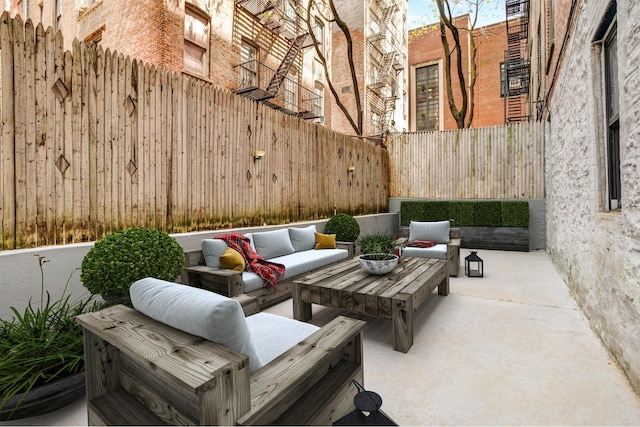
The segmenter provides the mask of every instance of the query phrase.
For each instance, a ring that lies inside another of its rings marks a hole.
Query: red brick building
[[[450,111],[447,99],[445,66],[443,49],[438,25],[434,24],[410,31],[408,59],[409,65],[409,131],[456,129],[457,125]],[[503,67],[505,51],[507,47],[506,22],[502,22],[474,29],[473,33],[477,49],[476,59],[477,71],[477,78],[474,90],[474,107],[472,127],[482,127],[505,124],[504,74]],[[470,32],[461,30],[462,59],[464,64],[466,84],[469,85],[470,73],[469,63],[470,47]],[[461,106],[461,94],[460,83],[456,76],[456,61],[452,57],[452,89],[457,107]],[[454,23],[459,29],[469,28],[469,16],[465,15],[455,18]]]
[[[105,49],[182,74],[204,80],[269,105],[284,112],[322,123],[331,129],[350,134],[354,131],[334,102],[322,64],[308,36],[297,44],[298,37],[312,32],[320,42],[320,50],[327,59],[329,73],[335,77],[336,90],[344,95],[353,90],[346,65],[344,37],[317,14],[311,17],[311,32],[304,21],[307,0],[138,0],[130,2],[107,0],[11,0],[11,13],[63,32],[65,49],[70,49],[74,39],[98,42]],[[406,32],[407,0],[349,0],[338,3],[343,18],[352,30],[354,45],[354,56],[365,115],[364,134],[378,134],[392,126],[406,128],[405,78],[400,74],[406,61]],[[395,68],[390,70],[383,59],[388,50],[393,50]],[[345,103],[355,117],[355,102],[351,96]],[[270,85],[276,75],[281,75],[281,82],[275,90]],[[285,61],[291,46],[298,52]]]
[[[286,113],[313,119],[322,118],[326,86],[324,74],[316,65],[316,56],[307,39],[305,44],[296,42],[297,37],[309,32],[301,16],[296,12],[300,10],[297,0],[175,0],[171,1],[141,0],[130,2],[102,0],[54,0],[44,1],[12,0],[11,12],[29,18],[34,22],[63,32],[65,49],[70,49],[74,39],[97,42],[105,49],[182,74],[197,78],[266,103]],[[315,18],[313,32],[330,55],[329,23]],[[285,64],[283,75],[275,92],[266,93],[266,89],[289,50],[294,44],[296,52]]]

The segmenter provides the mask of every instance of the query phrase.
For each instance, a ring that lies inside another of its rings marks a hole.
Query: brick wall
[[[332,82],[338,93],[342,102],[350,112],[355,122],[357,119],[354,92],[347,56],[347,44],[342,32],[338,31],[333,33],[332,42],[333,55],[332,70]],[[365,95],[364,77],[365,44],[364,35],[361,28],[351,28],[351,35],[353,43],[353,59],[359,84],[360,96],[363,108],[365,105],[364,99]],[[331,128],[336,131],[348,134],[354,134],[355,132],[345,116],[335,102],[331,95],[327,101],[331,105],[330,109],[331,113]]]
[[[504,124],[504,100],[500,96],[500,63],[504,61],[504,52],[507,46],[506,37],[506,24],[503,22],[476,29],[474,33],[476,38],[477,54],[476,62],[478,76],[475,87],[475,103],[472,127],[483,127]],[[434,64],[441,64],[440,87],[440,114],[444,116],[441,120],[443,130],[455,129],[457,125],[450,111],[446,93],[444,63],[444,54],[438,25],[430,25],[414,31],[409,44],[408,64],[411,71],[420,66]],[[452,88],[457,107],[460,108],[462,98],[459,80],[456,75],[456,61],[453,55],[451,68],[452,72]],[[468,32],[460,31],[463,63],[464,69],[468,70],[469,60],[468,49],[469,45]],[[465,29],[468,25],[468,15],[454,19],[456,26]],[[414,109],[415,87],[413,84],[409,91],[410,111]],[[415,129],[415,120],[410,113],[410,129]],[[469,79],[469,73],[467,70],[465,78],[468,85]],[[449,36],[450,48],[453,46],[451,36]],[[412,71],[411,80],[415,76]]]

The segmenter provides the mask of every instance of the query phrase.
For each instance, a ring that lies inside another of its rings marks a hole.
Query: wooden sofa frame
[[[459,228],[449,228],[450,241],[447,244],[447,256],[449,276],[457,277],[459,273],[460,255],[460,251],[461,241]],[[403,236],[401,244],[403,250],[408,242],[409,232],[409,227],[403,227],[401,231]]]
[[[353,380],[363,384],[362,353],[362,331],[365,321],[340,316],[253,374],[249,373],[248,357],[205,339],[188,334],[156,321],[129,307],[119,305],[78,316],[77,321],[83,326],[84,340],[88,420],[90,425],[220,425],[315,424],[330,425],[354,409],[353,401],[356,391]]]
[[[276,291],[265,288],[256,289],[245,294],[243,288],[242,273],[236,271],[211,267],[205,265],[204,257],[201,250],[185,251],[185,268],[181,279],[181,283],[215,292],[230,297],[245,295],[250,299],[245,299],[241,302],[247,316],[260,310],[290,298],[292,294],[292,282],[299,277],[294,277],[278,282]],[[355,244],[351,242],[336,242],[337,248],[348,250],[349,254],[348,258],[353,258],[355,251]],[[256,311],[249,310],[248,305],[256,307]]]

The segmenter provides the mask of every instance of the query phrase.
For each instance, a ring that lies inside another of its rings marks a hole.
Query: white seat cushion
[[[317,326],[307,323],[288,318],[267,313],[262,312],[248,317],[247,321],[254,344],[259,357],[265,365],[266,365],[319,329]]]
[[[327,249],[317,250],[314,249],[306,251],[298,252],[268,260],[285,265],[286,269],[282,279],[288,279],[311,271],[339,261],[348,258],[348,251],[345,249]]]
[[[243,289],[244,293],[247,293],[264,287],[264,280],[257,273],[245,271],[246,272],[242,272]]]
[[[410,247],[408,246],[403,249],[402,254],[403,257],[410,257],[431,258],[447,260],[447,244],[438,244],[428,248]]]
[[[253,342],[250,330],[240,303],[233,299],[205,290],[152,278],[145,278],[137,281],[130,287],[130,295],[132,303],[135,309],[153,319],[185,332],[210,340],[249,357],[250,370],[251,374],[265,365],[260,358]]]

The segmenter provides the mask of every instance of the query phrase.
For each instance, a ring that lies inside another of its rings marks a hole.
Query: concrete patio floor
[[[361,317],[367,321],[364,346],[365,389],[377,392],[383,399],[382,409],[400,425],[640,425],[640,397],[634,393],[626,378],[592,331],[554,267],[548,255],[542,251],[530,252],[479,251],[485,266],[485,278],[466,278],[462,270],[459,277],[451,279],[449,296],[443,297],[434,292],[415,316],[414,345],[406,355],[392,350],[391,321]],[[87,425],[85,399],[81,399],[51,414],[0,425]],[[314,305],[312,323],[321,325],[343,312]],[[292,317],[292,304],[290,299],[266,311]],[[461,259],[469,252],[462,249]]]

